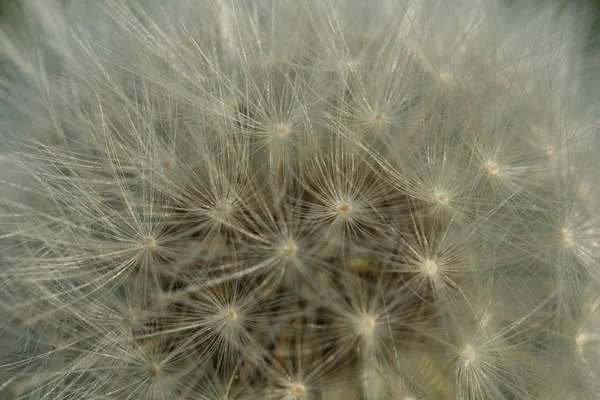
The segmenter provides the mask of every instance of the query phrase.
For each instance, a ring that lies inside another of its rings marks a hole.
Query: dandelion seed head
[[[571,228],[565,227],[566,228],[561,228],[559,231],[559,235],[561,243],[564,245],[568,246],[572,245],[575,238],[573,232]]]
[[[385,118],[386,117],[382,114],[376,114],[372,117],[373,119],[373,121],[377,124],[382,124],[384,122]]]
[[[581,332],[577,334],[575,338],[575,341],[577,345],[580,349],[584,346],[588,338],[586,334],[582,332]]]
[[[450,203],[450,199],[449,195],[445,192],[439,191],[435,193],[434,198],[435,202],[441,206],[445,206],[449,204]]]
[[[276,130],[276,136],[283,139],[287,138],[290,134],[290,127],[285,124],[281,123],[277,125]]]
[[[221,221],[227,221],[233,213],[234,207],[231,201],[227,199],[221,200],[216,203],[213,210],[213,214],[215,218]]]
[[[306,394],[307,390],[305,386],[303,384],[299,383],[295,383],[291,385],[290,392],[291,397],[295,399],[299,399],[303,397]]]
[[[280,250],[284,258],[292,258],[296,257],[298,249],[298,246],[295,240],[286,240],[286,241],[282,243]]]
[[[223,102],[224,105],[231,109],[235,109],[237,106],[237,101],[234,99],[225,99]]]
[[[158,244],[155,238],[151,237],[145,237],[143,240],[143,247],[149,250],[155,250],[158,245]]]
[[[465,365],[469,365],[474,363],[477,359],[477,355],[476,351],[474,347],[470,345],[466,345],[460,352],[460,355],[461,359]]]
[[[491,161],[485,164],[487,165],[485,166],[487,175],[490,176],[496,176],[500,174],[501,170],[500,166],[495,162]]]
[[[448,86],[449,87],[457,87],[459,83],[458,82],[455,75],[451,72],[440,72],[439,74],[439,78],[443,84]]]
[[[338,207],[339,212],[346,215],[352,212],[352,206],[346,202],[342,202]]]
[[[588,198],[591,194],[592,193],[592,189],[589,184],[588,184],[584,182],[580,182],[576,187],[575,192],[579,197],[584,199]]]
[[[240,317],[239,312],[236,308],[230,307],[229,308],[225,308],[223,311],[223,317],[226,323],[229,324],[234,324],[238,322],[241,316]]]
[[[175,163],[173,160],[169,159],[162,161],[162,166],[163,164],[164,168],[170,171],[173,171],[175,168]]]
[[[179,0],[166,6],[159,0],[112,0],[85,2],[29,0],[8,13],[25,17],[24,23],[9,20],[0,30],[2,83],[0,87],[0,351],[0,392],[20,387],[15,397],[54,399],[256,399],[364,398],[369,400],[442,398],[464,400],[558,398],[575,392],[592,399],[600,381],[598,342],[599,222],[596,185],[600,147],[597,117],[597,50],[589,50],[587,14],[568,6],[536,10],[529,3],[492,0],[419,0],[355,2],[275,0]]]
[[[433,259],[425,258],[420,262],[419,267],[420,271],[426,276],[430,278],[436,277],[439,271],[439,267],[438,263],[434,260]]]
[[[161,365],[157,363],[153,363],[150,368],[149,373],[150,376],[154,378],[155,378],[159,377],[162,373],[162,369]]]
[[[369,336],[373,334],[376,329],[377,325],[377,316],[367,315],[362,315],[358,322],[358,331],[361,336]]]

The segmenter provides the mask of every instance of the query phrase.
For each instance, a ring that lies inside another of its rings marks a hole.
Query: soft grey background
[[[590,34],[589,41],[590,48],[600,48],[600,0],[560,0],[566,4],[578,4],[582,11],[583,12],[593,12],[596,14],[594,28]],[[17,5],[24,0],[0,0],[0,23],[2,23],[5,13],[4,11],[11,5]],[[541,8],[550,1],[546,0],[500,0],[508,3],[523,2],[537,2]],[[92,0],[75,0],[78,1],[94,1]],[[178,1],[176,0],[165,0],[165,2],[174,1]]]
[[[584,12],[595,12],[596,15],[593,33],[590,36],[590,42],[598,45],[600,41],[600,0],[561,0],[566,4],[578,3],[582,10],[587,10]],[[17,5],[24,0],[0,0],[0,20],[2,19],[4,14],[3,12],[10,4]],[[521,2],[529,2],[533,1],[538,3],[542,7],[549,2],[547,0],[501,0],[508,3]],[[176,0],[165,0],[165,2],[172,1],[178,1]],[[79,1],[93,1],[91,0],[76,0]]]

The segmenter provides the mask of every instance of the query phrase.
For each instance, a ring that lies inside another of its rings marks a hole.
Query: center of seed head
[[[157,244],[155,239],[151,237],[145,237],[143,240],[143,247],[147,249],[152,249],[156,248]]]
[[[448,86],[453,87],[458,85],[458,82],[455,76],[452,72],[443,72],[439,74],[439,77],[443,84],[444,84]]]
[[[495,162],[489,162],[486,167],[486,171],[487,175],[492,176],[494,176],[498,174],[500,170],[500,169],[499,165]]]
[[[235,322],[239,318],[238,314],[235,309],[231,308],[227,310],[226,310],[224,314],[224,319],[225,317],[226,322]]]
[[[293,384],[290,391],[292,396],[296,398],[302,397],[306,392],[306,388],[303,384],[297,383],[295,384]]]
[[[573,239],[573,234],[570,228],[561,228],[559,232],[561,241],[565,244],[568,245],[572,243]]]
[[[371,334],[375,330],[376,322],[376,318],[368,315],[366,315],[362,317],[361,321],[360,330],[363,335],[367,335]]]
[[[284,243],[281,249],[282,253],[285,257],[292,257],[296,255],[297,251],[297,244],[293,241],[291,240]]]
[[[461,357],[465,364],[469,364],[475,361],[476,357],[476,353],[474,348],[470,345],[467,345],[462,351],[461,353]]]
[[[435,194],[435,199],[439,204],[446,205],[449,203],[449,198],[447,194],[442,192],[439,192]]]
[[[581,332],[582,333],[577,334],[575,338],[576,343],[578,347],[582,347],[585,343],[587,341],[587,337],[585,333]]]
[[[134,313],[129,313],[123,317],[123,323],[128,327],[134,327],[137,323],[137,318]]]
[[[224,105],[230,108],[235,109],[237,105],[237,103],[235,99],[225,99],[223,102]]]
[[[590,186],[585,183],[581,183],[576,186],[576,194],[581,197],[585,197],[591,194],[591,190]]]
[[[377,123],[382,123],[384,121],[385,117],[384,115],[378,113],[373,116],[373,120]]]
[[[290,130],[287,126],[282,123],[280,123],[277,127],[277,136],[282,137],[280,138],[285,138],[289,136]]]
[[[425,259],[421,262],[420,267],[421,271],[426,275],[430,277],[435,276],[438,271],[439,268],[437,264],[434,260],[430,259]]]
[[[339,205],[338,209],[340,213],[346,214],[350,212],[352,207],[348,204],[348,203],[344,202]]]
[[[214,212],[218,218],[225,219],[232,213],[233,209],[232,205],[228,201],[224,200],[223,201],[219,201],[215,206],[214,208]]]
[[[160,375],[161,373],[161,366],[157,363],[153,363],[151,366],[149,373],[152,377],[156,377]]]
[[[163,161],[162,164],[164,168],[170,171],[173,171],[175,167],[175,165],[174,161],[170,159],[167,159]]]

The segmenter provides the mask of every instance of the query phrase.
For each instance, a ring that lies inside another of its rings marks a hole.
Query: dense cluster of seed
[[[600,290],[598,189],[600,145],[593,106],[579,85],[577,20],[540,13],[530,20],[504,18],[492,1],[381,0],[360,2],[307,0],[214,0],[66,2],[27,0],[23,9],[31,25],[0,33],[0,51],[6,60],[1,118],[0,231],[0,399],[280,400],[593,400],[600,392]]]

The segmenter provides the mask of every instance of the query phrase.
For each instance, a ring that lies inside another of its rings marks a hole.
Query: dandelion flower
[[[595,399],[600,391],[599,162],[597,55],[585,40],[591,25],[587,14],[551,1],[541,10],[527,3],[492,0],[175,0],[100,0],[86,1],[27,0],[6,7],[7,18],[0,31],[0,399],[297,400],[532,400]]]

